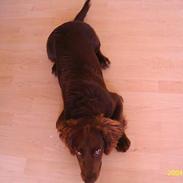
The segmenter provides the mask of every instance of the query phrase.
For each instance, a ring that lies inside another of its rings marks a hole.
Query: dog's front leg
[[[116,120],[121,121],[124,128],[125,128],[126,122],[123,116],[123,103],[122,105],[123,100],[122,97],[115,93],[110,93],[114,103],[115,108],[114,109],[113,116],[112,114],[112,119]],[[116,146],[117,151],[122,152],[126,152],[129,148],[131,143],[130,142],[130,141],[126,135],[124,131],[123,131],[122,135],[120,139],[118,141],[117,148]]]
[[[112,117],[111,115],[111,119],[118,120],[116,121],[121,121],[123,124],[123,114],[122,116],[123,110],[123,101],[122,97],[115,93],[110,92],[111,98],[112,98],[112,102],[114,107]]]

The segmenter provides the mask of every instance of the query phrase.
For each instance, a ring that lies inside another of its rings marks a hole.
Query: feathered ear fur
[[[104,152],[105,154],[109,154],[110,153],[112,149],[116,147],[119,139],[123,134],[125,126],[125,120],[123,120],[123,122],[118,121],[107,118],[102,115],[95,117],[96,122],[94,123],[89,123],[93,126],[98,130],[100,131],[103,136],[105,146],[104,147]],[[62,117],[62,115],[61,114],[57,121],[56,126],[60,134],[59,135],[61,139],[66,145],[69,149],[72,155],[73,153],[73,156],[75,152],[73,148],[73,144],[72,140],[78,129],[80,122],[80,120],[73,120],[73,119],[65,121]]]
[[[109,154],[110,153],[112,149],[116,147],[119,139],[122,135],[124,131],[124,124],[122,122],[110,119],[111,118],[106,118],[101,115],[102,116],[97,117],[98,124],[97,128],[102,132],[104,140],[105,145],[104,149],[104,153],[107,154]]]
[[[56,127],[59,133],[60,133],[59,135],[60,139],[64,142],[69,149],[72,155],[73,154],[74,155],[75,151],[74,153],[72,138],[73,140],[73,135],[75,134],[74,125],[75,127],[78,123],[78,121],[76,120],[71,120],[65,121],[60,119],[60,116],[58,120],[57,119]]]

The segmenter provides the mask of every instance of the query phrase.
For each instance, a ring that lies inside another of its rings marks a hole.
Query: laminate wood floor
[[[125,101],[124,106],[124,111],[128,121],[127,133],[132,143],[130,150],[126,153],[118,153],[114,151],[108,156],[104,156],[102,171],[97,183],[183,183],[183,176],[168,176],[169,173],[175,174],[172,170],[183,170],[183,38],[183,0],[92,0],[92,6],[86,19],[95,29],[101,39],[103,52],[112,62],[111,67],[103,73],[108,88],[122,95]],[[48,60],[46,52],[46,41],[49,34],[56,26],[72,19],[83,5],[84,0],[39,0],[1,0],[0,5],[0,183],[81,183],[80,170],[76,159],[70,155],[68,150],[60,141],[55,126],[55,122],[63,107],[60,89],[57,80],[51,73],[52,63]]]

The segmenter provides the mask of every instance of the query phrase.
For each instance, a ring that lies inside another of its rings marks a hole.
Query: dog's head
[[[116,147],[118,140],[121,136],[123,132],[123,126],[121,122],[113,120],[106,118],[101,115],[96,117],[97,118],[89,119],[90,118],[75,120],[70,120],[60,123],[58,123],[57,128],[60,133],[60,137],[65,143],[69,149],[72,154],[77,156],[81,170],[81,175],[85,183],[94,183],[99,175],[102,163],[102,157],[103,153],[109,154],[112,148]]]

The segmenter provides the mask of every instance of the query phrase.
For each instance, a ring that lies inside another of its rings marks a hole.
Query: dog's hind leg
[[[97,56],[102,69],[107,69],[108,68],[110,64],[110,60],[102,54],[101,50],[99,49],[96,53]]]
[[[52,67],[52,74],[55,74],[53,75],[58,76],[58,70],[56,66],[56,63],[54,63],[54,65]]]
[[[63,124],[64,121],[64,111],[62,111],[62,112],[58,118],[56,123],[56,127],[59,132],[59,130],[62,122]]]
[[[55,42],[54,35],[55,34],[51,33],[47,41],[47,53],[48,57],[52,62],[56,62],[56,52],[54,46],[55,48]]]
[[[55,37],[54,33],[51,33],[48,39],[47,44],[47,53],[48,57],[54,64],[52,68],[52,74],[55,74],[53,75],[58,76],[57,60],[55,45]]]

